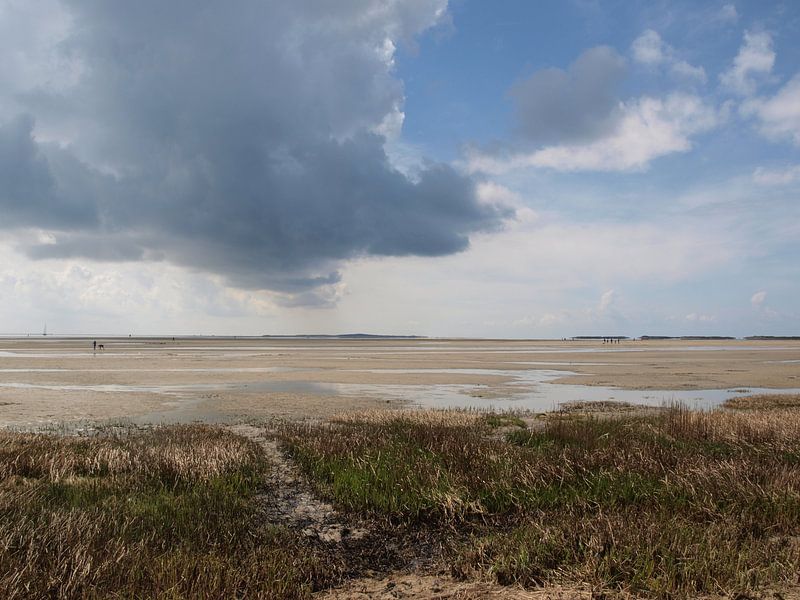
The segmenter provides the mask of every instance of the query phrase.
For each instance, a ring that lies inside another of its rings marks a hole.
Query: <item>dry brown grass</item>
[[[384,425],[401,421],[416,424],[430,426],[465,427],[473,426],[485,417],[485,413],[477,411],[447,410],[418,410],[399,409],[395,410],[378,410],[343,413],[332,418],[332,423]]]
[[[266,464],[258,445],[216,427],[188,426],[85,438],[45,435],[0,433],[0,597],[10,599],[51,598],[303,598],[330,576],[315,551],[303,548],[296,534],[261,524],[257,498]]]
[[[259,459],[259,448],[248,440],[211,427],[195,426],[189,427],[159,429],[138,434],[131,431],[116,436],[70,437],[47,434],[0,432],[0,480],[13,476],[46,478],[52,483],[75,477],[119,476],[128,475],[165,478],[174,483],[182,481],[207,481],[245,465],[255,465]]]
[[[762,410],[785,409],[800,408],[800,394],[755,394],[751,395],[731,398],[722,403],[724,408],[740,410]]]

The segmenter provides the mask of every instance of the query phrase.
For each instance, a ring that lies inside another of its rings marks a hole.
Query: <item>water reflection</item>
[[[678,390],[627,390],[608,387],[553,383],[553,379],[575,374],[570,372],[541,369],[519,370],[475,369],[364,369],[350,372],[413,374],[452,374],[506,377],[509,381],[500,385],[452,384],[334,383],[302,380],[233,382],[193,384],[147,385],[99,384],[86,385],[19,383],[0,383],[0,388],[37,389],[73,392],[127,393],[151,393],[167,395],[177,402],[175,411],[185,412],[187,406],[199,403],[208,392],[230,392],[256,394],[286,393],[320,396],[339,396],[393,400],[424,408],[461,408],[491,410],[523,410],[539,412],[555,410],[563,403],[579,401],[604,401],[611,400],[649,406],[659,406],[666,403],[679,402],[698,409],[712,408],[735,396],[764,393],[800,393],[800,388],[782,389],[767,388]],[[175,371],[213,371],[251,372],[247,369],[175,369]],[[260,369],[257,372],[277,372],[291,369],[277,367]],[[224,403],[224,393],[219,401]]]

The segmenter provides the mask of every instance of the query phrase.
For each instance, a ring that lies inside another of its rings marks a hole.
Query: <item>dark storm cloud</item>
[[[3,227],[26,226],[70,228],[77,227],[93,227],[96,223],[96,207],[85,198],[89,190],[76,190],[68,175],[61,182],[53,175],[49,162],[32,137],[33,119],[26,114],[4,123],[0,122],[0,209],[3,213],[0,223]]]
[[[137,260],[158,257],[188,267],[220,274],[237,286],[301,295],[338,281],[340,261],[360,255],[443,255],[466,249],[471,233],[497,229],[509,210],[478,202],[474,181],[443,164],[430,164],[411,178],[392,167],[383,147],[385,140],[373,132],[402,101],[402,84],[391,75],[389,40],[408,40],[435,21],[440,2],[323,1],[273,2],[242,0],[233,4],[193,0],[124,2],[63,0],[75,20],[72,32],[59,47],[81,66],[78,83],[56,94],[39,88],[19,95],[28,111],[46,126],[69,133],[68,146],[38,144],[31,136],[32,117],[9,119],[0,131],[0,204],[11,216],[0,227],[41,227],[55,231],[55,243],[26,246],[32,258],[84,257],[102,260]]]
[[[90,257],[95,261],[118,262],[125,262],[142,260],[146,258],[150,260],[157,260],[156,256],[148,255],[147,250],[135,241],[121,236],[105,235],[61,234],[54,237],[54,243],[24,243],[19,246],[29,257],[36,259],[57,259],[71,257]]]
[[[538,71],[529,77],[516,83],[510,93],[515,103],[519,130],[524,137],[533,142],[544,144],[593,140],[608,133],[617,125],[620,116],[619,109],[618,87],[625,73],[625,60],[610,47],[600,46],[585,51],[565,70],[553,68]]]

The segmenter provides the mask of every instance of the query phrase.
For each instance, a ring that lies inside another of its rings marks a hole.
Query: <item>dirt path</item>
[[[363,527],[353,528],[346,524],[344,517],[329,504],[318,499],[301,476],[296,466],[280,450],[276,439],[263,428],[245,424],[229,426],[230,431],[254,441],[261,446],[272,466],[267,482],[268,493],[262,494],[264,516],[269,522],[286,526],[302,532],[306,537],[315,538],[327,543],[339,543],[347,539],[361,539],[369,533],[368,529]]]

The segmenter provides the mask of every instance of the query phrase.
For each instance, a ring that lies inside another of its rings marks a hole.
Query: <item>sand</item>
[[[36,338],[0,339],[0,426],[27,428],[65,422],[131,419],[141,422],[174,422],[198,420],[226,422],[268,418],[325,418],[341,412],[403,406],[412,390],[418,398],[443,386],[455,386],[463,393],[476,399],[509,398],[520,391],[515,375],[534,368],[563,373],[556,382],[627,389],[666,390],[745,388],[800,388],[800,341],[627,341],[612,346],[593,341],[396,340],[335,340],[247,338],[177,339],[99,339],[106,349],[93,354],[91,339]]]

